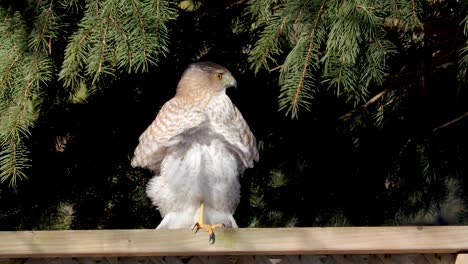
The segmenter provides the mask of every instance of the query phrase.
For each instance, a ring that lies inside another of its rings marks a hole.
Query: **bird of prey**
[[[226,89],[237,85],[236,81],[229,70],[213,62],[198,62],[188,66],[178,83],[175,96],[164,104],[155,119],[139,138],[139,144],[135,150],[131,166],[147,168],[153,172],[154,176],[147,185],[146,193],[160,212],[163,218],[157,228],[177,229],[182,228],[205,229],[209,234],[211,243],[214,243],[214,227],[237,227],[233,214],[240,200],[240,187],[239,178],[245,169],[252,167],[259,157],[256,140],[240,112],[226,94]]]

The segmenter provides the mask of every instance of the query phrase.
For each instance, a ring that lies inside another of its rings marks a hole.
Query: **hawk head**
[[[177,95],[188,95],[193,96],[199,94],[207,95],[207,93],[213,95],[225,92],[228,87],[236,87],[237,83],[229,70],[218,64],[211,62],[198,62],[189,65],[187,69],[185,70],[177,87]]]

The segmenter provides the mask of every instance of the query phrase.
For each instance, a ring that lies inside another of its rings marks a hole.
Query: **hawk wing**
[[[254,162],[258,161],[259,157],[256,140],[247,123],[238,109],[227,96],[223,96],[221,100],[216,102],[215,106],[210,108],[209,111],[211,125],[214,131],[219,134],[222,135],[229,144],[234,147],[233,149],[242,161],[244,167],[240,170],[242,171],[246,168],[252,168]]]
[[[177,136],[192,128],[197,126],[207,119],[206,115],[204,114],[191,104],[188,103],[179,98],[174,97],[163,105],[163,106],[152,123],[142,134],[139,138],[139,144],[135,150],[133,159],[131,163],[132,167],[140,167],[147,168],[159,174],[161,163],[165,156],[168,148],[172,145],[177,144]]]

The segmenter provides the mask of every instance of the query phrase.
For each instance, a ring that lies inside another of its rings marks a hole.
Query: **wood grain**
[[[356,263],[377,264],[391,264],[395,263],[410,264],[451,264],[455,263],[455,254],[410,254],[406,255],[396,254],[394,255],[301,255],[297,256],[293,255],[281,256],[204,256],[182,257],[100,257],[75,258],[44,258],[10,259],[0,259],[0,264],[96,264],[256,264],[260,263],[265,264],[348,264]]]
[[[208,234],[202,231],[194,235],[190,230],[91,230],[69,231],[24,231],[16,232],[4,231],[0,232],[0,257],[11,258],[81,257],[92,256],[110,257],[123,256],[195,256],[238,255],[283,255],[338,254],[402,254],[449,253],[468,252],[468,226],[454,226],[436,227],[351,227],[319,228],[302,228],[216,229],[216,242],[212,245],[208,243]]]
[[[458,254],[456,258],[455,264],[468,264],[468,254],[464,253],[466,254]]]

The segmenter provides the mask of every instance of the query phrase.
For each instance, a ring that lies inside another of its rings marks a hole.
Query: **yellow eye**
[[[220,80],[223,78],[223,74],[221,73],[217,73],[216,76],[217,79]]]

